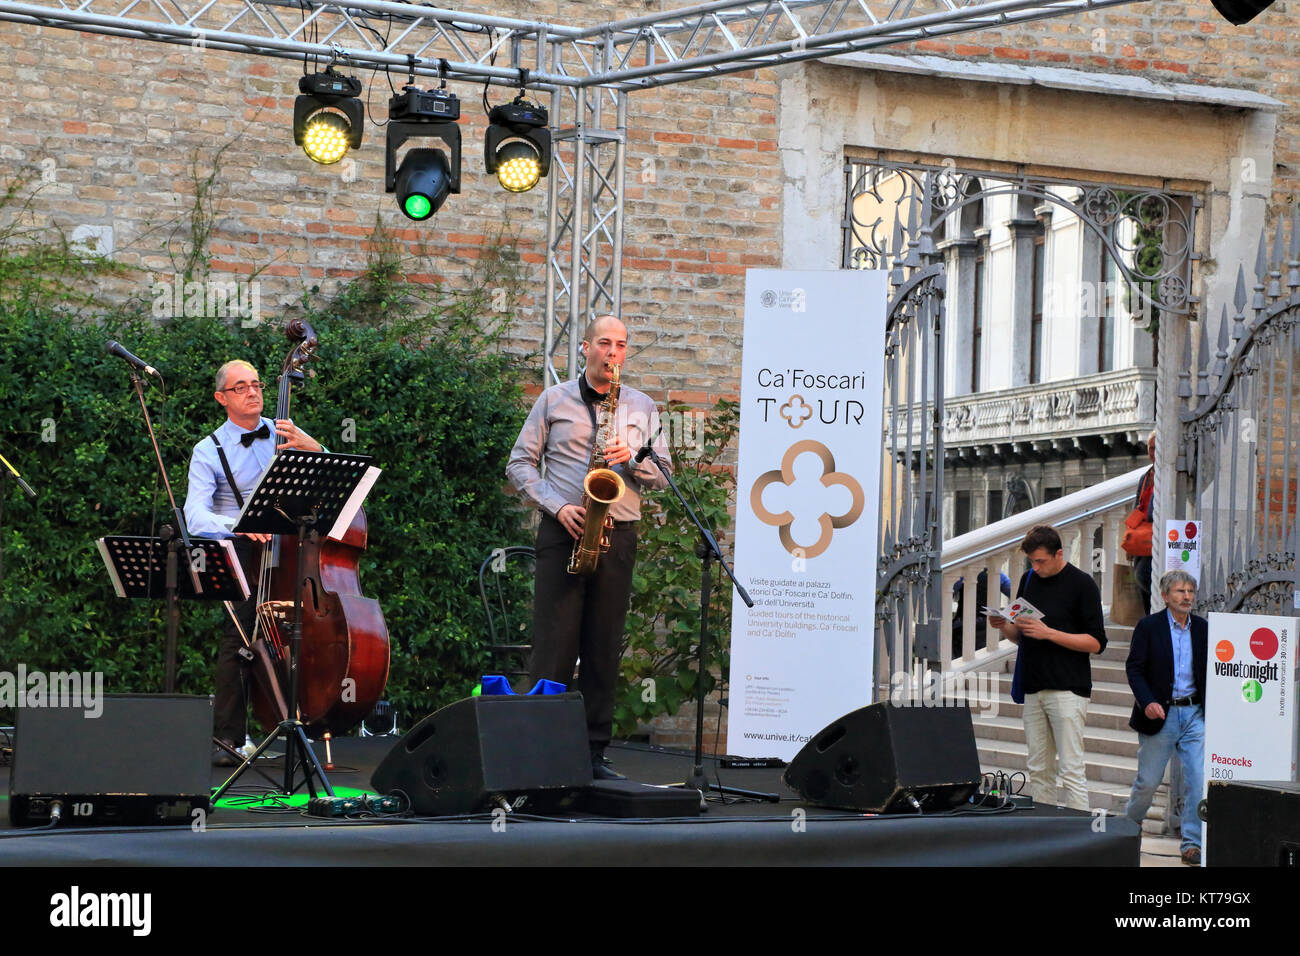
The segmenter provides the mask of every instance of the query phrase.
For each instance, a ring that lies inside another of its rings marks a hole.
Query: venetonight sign
[[[1296,695],[1296,635],[1300,628],[1299,618],[1213,612],[1208,615],[1208,661],[1205,700],[1204,781],[1225,780],[1274,781],[1295,779],[1297,754]],[[1210,863],[1203,849],[1202,863]]]
[[[1262,664],[1251,664],[1240,661],[1222,662],[1216,661],[1214,665],[1214,672],[1216,676],[1222,676],[1253,679],[1261,684],[1279,679],[1279,668],[1277,663]]]
[[[1206,693],[1205,780],[1219,779],[1294,780],[1296,765],[1295,688],[1295,638],[1300,625],[1299,619],[1245,614],[1215,613],[1209,615],[1209,664]]]

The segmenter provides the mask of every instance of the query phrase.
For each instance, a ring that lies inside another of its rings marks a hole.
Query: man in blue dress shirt
[[[261,545],[271,540],[268,534],[233,534],[231,530],[241,509],[275,455],[275,435],[285,439],[280,448],[321,451],[323,447],[289,420],[270,421],[262,417],[263,387],[252,365],[238,360],[225,363],[217,372],[214,398],[227,414],[227,421],[194,446],[189,471],[188,489],[184,509],[188,531],[193,535],[217,538],[233,538],[250,587],[255,587]],[[233,623],[228,620],[219,650],[215,681],[214,736],[232,747],[242,746],[246,735],[247,699],[245,684],[245,644]],[[234,605],[244,632],[251,637],[255,613],[255,599]],[[212,757],[215,765],[235,765],[235,759],[218,748]]]
[[[1128,680],[1136,699],[1129,725],[1139,732],[1138,771],[1124,815],[1140,826],[1148,810],[1172,754],[1177,751],[1183,767],[1184,801],[1180,845],[1182,862],[1191,865],[1200,864],[1202,825],[1197,812],[1203,785],[1204,713],[1208,635],[1208,620],[1190,613],[1196,597],[1196,580],[1186,571],[1172,570],[1163,575],[1159,585],[1167,608],[1142,619],[1135,628],[1126,665]]]

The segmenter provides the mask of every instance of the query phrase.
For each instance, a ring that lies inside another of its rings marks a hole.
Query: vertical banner
[[[1181,570],[1187,571],[1199,583],[1201,568],[1201,551],[1200,522],[1176,519],[1166,520],[1166,533],[1164,543],[1164,551],[1165,559],[1162,566],[1162,571]],[[1159,573],[1156,577],[1158,583]]]
[[[1204,768],[1205,787],[1216,780],[1295,781],[1297,759],[1296,692],[1296,636],[1300,618],[1212,612],[1208,616],[1208,644],[1205,713]],[[1202,864],[1211,863],[1203,849]],[[1195,812],[1194,806],[1184,812]]]
[[[1205,780],[1295,780],[1297,739],[1295,693],[1297,618],[1213,612],[1208,615],[1209,637],[1206,697]]]
[[[792,757],[812,735],[839,716],[870,703],[873,682],[875,589],[883,416],[883,367],[887,298],[886,273],[847,270],[825,271],[750,270],[747,274],[741,400],[735,554],[735,571],[755,602],[751,610],[734,594],[727,751],[738,755]]]

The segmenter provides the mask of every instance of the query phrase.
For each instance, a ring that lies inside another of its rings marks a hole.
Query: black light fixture
[[[459,125],[460,107],[458,98],[447,90],[422,91],[408,85],[401,94],[390,99],[386,141],[386,192],[395,193],[401,212],[412,220],[423,221],[437,212],[449,194],[460,192],[461,136]],[[396,162],[396,151],[410,138],[439,139],[447,146],[447,152],[437,148],[412,148],[403,158],[399,167]]]
[[[548,174],[551,160],[551,140],[546,109],[526,100],[522,92],[513,102],[491,108],[484,144],[485,165],[488,173],[496,173],[501,186],[508,191],[518,193],[530,190]]]
[[[299,81],[300,96],[295,99],[293,126],[294,143],[301,146],[310,160],[323,165],[330,165],[342,159],[349,150],[361,147],[364,128],[364,106],[358,98],[362,85],[357,78],[336,73],[332,66],[320,73],[303,75]]]
[[[1226,20],[1235,25],[1242,25],[1252,20],[1275,1],[1273,0],[1212,0],[1213,6]]]

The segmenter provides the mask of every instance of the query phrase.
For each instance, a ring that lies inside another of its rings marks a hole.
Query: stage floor
[[[1088,813],[1052,807],[921,816],[852,814],[807,806],[781,782],[779,769],[720,769],[707,757],[704,766],[711,782],[779,795],[776,803],[714,797],[699,817],[661,819],[606,819],[578,813],[544,818],[511,814],[503,826],[488,813],[466,818],[393,818],[335,821],[308,817],[299,809],[239,809],[224,805],[211,812],[201,833],[188,826],[17,831],[8,824],[8,767],[1,773],[0,866],[267,866],[682,865],[1075,866],[1079,865],[1138,866],[1140,841],[1138,828],[1120,816],[1105,817],[1104,828]],[[633,780],[659,785],[683,780],[692,769],[691,755],[627,742],[609,749],[618,770]],[[392,738],[344,738],[333,743],[334,770],[327,774],[334,789],[370,790],[370,773],[392,746]],[[249,771],[230,795],[255,797],[270,789],[261,776]],[[281,760],[259,762],[274,779],[283,775]],[[214,788],[231,773],[213,768]]]

